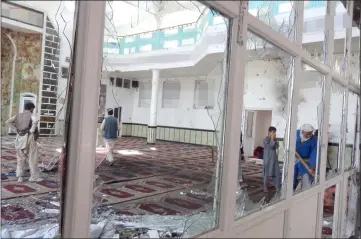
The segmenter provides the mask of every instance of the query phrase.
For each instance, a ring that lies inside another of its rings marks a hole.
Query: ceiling
[[[216,75],[220,75],[222,72],[221,68],[223,56],[223,53],[215,53],[213,54],[209,54],[200,60],[196,65],[189,67],[174,68],[162,70],[160,72],[160,76],[163,78],[169,78],[186,77],[199,76]],[[152,72],[148,70],[143,71],[123,72],[111,72],[111,76],[117,76],[122,78],[139,79],[148,79],[152,77]]]

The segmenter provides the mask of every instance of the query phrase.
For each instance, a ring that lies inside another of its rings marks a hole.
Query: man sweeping
[[[113,116],[113,108],[112,110],[111,108],[107,110],[108,114],[108,116],[104,118],[104,119],[101,126],[101,131],[103,132],[103,136],[106,147],[108,151],[107,155],[107,159],[109,163],[109,166],[112,166],[114,162],[113,154],[113,150],[118,136],[119,127],[118,120],[117,118]]]
[[[315,130],[313,126],[309,124],[305,124],[297,131],[296,140],[296,152],[297,158],[302,158],[294,165],[294,178],[293,187],[295,191],[298,185],[298,174],[300,174],[302,178],[302,189],[306,189],[309,188],[314,179],[314,175],[316,167],[317,159],[317,138],[312,134]]]
[[[23,113],[19,113],[11,118],[4,123],[14,130],[15,130],[17,134],[15,142],[15,147],[17,154],[17,164],[16,177],[18,177],[18,182],[23,182],[24,178],[24,174],[26,159],[29,165],[30,171],[30,175],[29,182],[38,182],[44,180],[39,177],[38,166],[38,149],[37,140],[39,135],[37,126],[38,122],[38,118],[33,113],[35,106],[33,103],[29,102],[25,104]]]
[[[268,130],[268,135],[264,140],[264,153],[263,157],[264,173],[264,192],[268,192],[268,184],[269,180],[273,180],[273,183],[277,191],[279,191],[281,186],[281,182],[279,164],[277,151],[279,147],[279,144],[276,138],[276,131],[277,131],[275,127],[271,126]]]

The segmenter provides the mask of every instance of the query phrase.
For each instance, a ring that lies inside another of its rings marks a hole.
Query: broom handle
[[[314,174],[302,158],[296,151],[295,153],[296,155],[299,160],[305,167],[310,175],[315,176]]]

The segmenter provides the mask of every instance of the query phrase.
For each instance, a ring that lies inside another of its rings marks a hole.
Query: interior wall
[[[106,90],[105,109],[109,108],[113,108],[122,107],[122,122],[127,123],[132,123],[133,121],[133,107],[135,96],[135,92],[139,90],[138,89],[132,88],[128,89],[117,87],[110,85],[110,83],[109,79],[102,79],[101,82],[102,84],[106,85]],[[106,115],[106,112],[103,113]]]
[[[287,109],[287,100],[288,80],[279,65],[279,61],[275,60],[266,61],[262,60],[254,60],[247,63],[246,72],[246,78],[244,98],[244,108],[253,109],[268,109],[272,110],[272,120],[269,124],[277,128],[277,137],[284,138],[286,125],[288,116]],[[158,125],[199,129],[214,130],[214,123],[217,119],[217,103],[215,102],[215,109],[208,111],[204,109],[193,109],[194,97],[195,81],[198,77],[177,78],[181,83],[180,106],[174,109],[169,109],[162,108],[162,88],[164,80],[175,80],[173,79],[160,79],[159,87],[158,106]],[[322,90],[320,81],[323,76],[314,71],[309,71],[304,73],[302,79],[301,102],[298,107],[298,127],[306,123],[310,124],[318,129],[318,115],[317,107],[322,101]],[[114,99],[111,88],[113,88],[118,102],[123,108],[124,115],[122,122],[138,124],[148,124],[149,120],[149,108],[139,107],[139,89],[126,89],[114,87],[107,88],[107,100],[106,107],[115,107],[117,104]],[[339,135],[340,117],[330,117],[330,123],[329,142],[338,143]],[[340,92],[331,92],[332,115],[342,115],[342,100],[339,100]],[[219,83],[214,86],[214,99],[217,100],[220,80],[220,76],[212,76]],[[357,99],[352,99],[349,103],[350,109],[354,109],[351,115],[355,114]],[[354,119],[348,118],[349,125],[354,124]],[[263,129],[261,134],[263,138],[267,131]],[[349,137],[346,143],[352,143],[351,137]],[[151,82],[151,79],[143,79],[139,80]],[[102,82],[108,84],[108,80],[104,79]],[[349,130],[354,130],[350,126]]]
[[[9,112],[11,93],[12,63],[14,51],[12,44],[6,35],[7,34],[11,35],[17,48],[17,56],[15,66],[14,80],[13,99],[12,113],[13,115],[19,110],[20,96],[21,93],[29,92],[39,96],[40,77],[42,72],[40,68],[41,64],[42,44],[42,34],[38,33],[30,33],[20,32],[1,27],[1,56],[2,96],[1,103],[2,101],[2,114],[1,118],[2,122],[6,121],[9,116]],[[7,135],[7,126],[2,129],[2,135]]]
[[[218,93],[220,85],[220,77],[213,76],[206,79],[211,80],[215,79],[214,94],[215,103],[214,109],[194,109],[194,100],[195,80],[201,78],[195,77],[168,79],[160,79],[159,86],[157,121],[158,125],[185,128],[203,129],[208,130],[213,130],[219,115],[219,109],[216,103],[218,98]],[[167,80],[179,80],[181,86],[181,90],[178,108],[162,108],[163,83]],[[139,107],[139,89],[134,94],[134,103],[132,123],[145,124],[149,124],[149,108]],[[151,82],[150,78],[143,81]]]

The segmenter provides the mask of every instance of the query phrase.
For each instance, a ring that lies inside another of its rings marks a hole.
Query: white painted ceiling
[[[159,75],[163,78],[191,77],[193,76],[222,75],[221,65],[222,66],[223,53],[216,53],[214,54],[210,54],[205,57],[201,60],[195,65],[191,67],[173,68],[171,69],[161,70]],[[149,79],[153,76],[151,71],[134,71],[132,72],[109,72],[108,75],[115,76],[123,78],[136,79]]]

